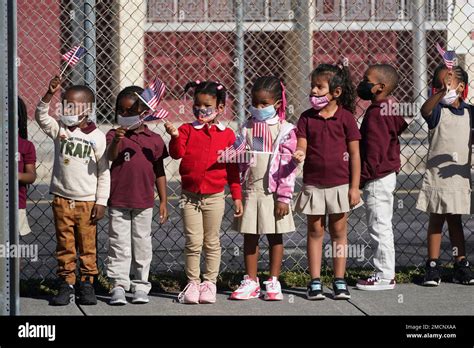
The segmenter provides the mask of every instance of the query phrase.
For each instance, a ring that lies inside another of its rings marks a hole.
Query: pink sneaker
[[[258,277],[256,281],[252,280],[248,275],[245,275],[238,289],[235,290],[230,296],[230,300],[246,300],[260,297],[260,287]]]
[[[200,284],[200,286],[199,293],[200,291],[199,299],[199,303],[204,304],[211,304],[216,302],[216,285],[213,283],[209,281],[204,281],[204,282]]]
[[[179,303],[190,304],[198,304],[199,302],[199,298],[200,294],[199,289],[199,284],[195,281],[189,281],[185,288],[183,290],[178,296],[178,299]]]
[[[283,295],[281,289],[281,285],[277,277],[272,277],[265,281],[264,280],[265,289],[264,300],[269,301],[279,301],[283,300]]]

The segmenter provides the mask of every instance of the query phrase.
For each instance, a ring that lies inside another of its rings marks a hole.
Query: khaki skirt
[[[416,204],[416,209],[429,213],[440,214],[471,214],[471,202],[472,198],[470,189],[461,188],[441,189],[422,187],[419,194]]]
[[[278,234],[287,233],[295,231],[295,226],[292,213],[291,204],[289,204],[289,214],[280,219],[277,220],[275,216],[275,209],[276,199],[273,194],[266,194],[263,192],[255,191],[252,191],[244,193],[243,202],[244,209],[242,217],[234,219],[233,229],[241,233],[248,234]]]
[[[348,195],[349,189],[349,184],[345,184],[340,186],[330,187],[323,187],[308,185],[304,185],[300,193],[298,194],[295,205],[295,211],[308,215],[317,215],[336,214],[350,212],[350,208]]]

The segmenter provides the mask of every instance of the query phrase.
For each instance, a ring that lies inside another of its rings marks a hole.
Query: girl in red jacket
[[[174,159],[181,159],[179,170],[181,176],[182,190],[180,204],[183,219],[185,238],[185,270],[188,280],[188,284],[178,297],[180,303],[214,303],[216,299],[216,282],[220,264],[221,252],[219,233],[225,209],[225,197],[224,190],[225,184],[229,185],[235,208],[235,217],[241,216],[243,211],[241,199],[241,190],[238,167],[236,163],[228,163],[218,160],[220,153],[235,142],[235,133],[217,119],[224,111],[226,95],[226,90],[221,83],[209,81],[192,81],[185,86],[185,92],[194,87],[194,97],[193,112],[196,119],[193,123],[185,123],[177,129],[168,121],[165,126],[166,130],[171,136],[169,147],[170,156]],[[200,254],[204,249],[206,270],[202,273],[203,283],[200,278]]]

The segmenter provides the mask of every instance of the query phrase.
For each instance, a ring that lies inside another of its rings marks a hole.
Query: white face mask
[[[90,110],[88,109],[85,110],[79,114],[75,115],[61,115],[60,119],[63,124],[68,127],[71,127],[79,125],[82,121],[84,117],[80,117],[86,112]]]
[[[119,115],[117,117],[117,123],[121,126],[128,129],[132,130],[138,128],[140,125],[140,115],[124,117]]]
[[[459,96],[457,90],[457,86],[455,89],[451,89],[451,90],[448,89],[445,95],[441,100],[441,103],[445,105],[451,105],[457,100]]]

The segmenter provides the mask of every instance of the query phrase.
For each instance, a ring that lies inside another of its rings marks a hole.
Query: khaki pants
[[[126,291],[130,290],[133,292],[141,290],[147,293],[151,290],[151,284],[148,279],[150,267],[152,259],[152,244],[151,229],[153,213],[153,208],[143,209],[131,209],[117,208],[109,207],[109,247],[107,263],[107,275],[112,281],[114,286],[122,286]]]
[[[181,196],[180,205],[182,212],[185,235],[185,269],[188,280],[200,282],[200,257],[202,249],[205,254],[205,266],[206,270],[203,274],[203,279],[215,283],[219,272],[221,255],[220,236],[220,229],[222,220],[225,210],[225,199],[224,192],[208,195],[204,195],[183,191]]]
[[[93,277],[98,274],[96,248],[96,225],[92,224],[91,219],[92,210],[95,204],[93,201],[76,201],[67,199],[59,196],[55,196],[52,203],[53,212],[55,220],[57,244],[56,254],[58,263],[57,275],[71,285],[75,284],[76,280],[77,247],[79,253],[81,281],[89,276],[92,283]]]

